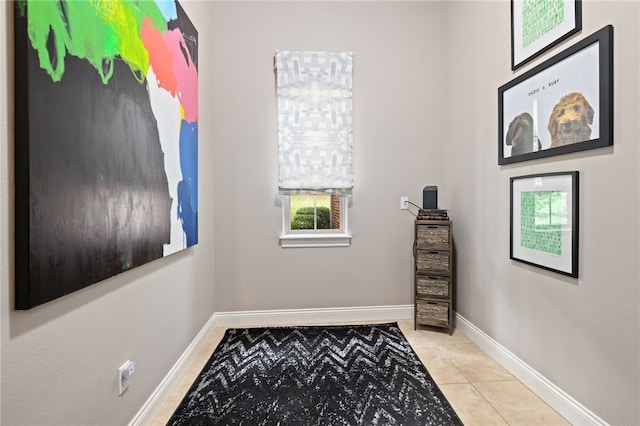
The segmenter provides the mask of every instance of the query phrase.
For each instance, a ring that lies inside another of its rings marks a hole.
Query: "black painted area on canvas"
[[[37,53],[25,43],[16,46],[16,68],[25,74],[16,77],[16,96],[27,97],[16,102],[16,308],[26,309],[72,292],[163,256],[163,244],[169,243],[171,202],[158,132],[145,85],[139,83],[127,65],[116,58],[110,84],[103,84],[96,70],[86,62],[69,55],[65,59],[65,72],[61,81],[56,83],[38,66]],[[16,18],[16,26],[24,25],[24,18]]]

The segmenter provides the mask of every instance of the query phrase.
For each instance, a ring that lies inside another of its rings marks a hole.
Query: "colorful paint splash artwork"
[[[166,0],[37,0],[15,2],[15,59],[16,255],[15,309],[28,309],[194,245],[198,243],[198,33],[178,2]]]

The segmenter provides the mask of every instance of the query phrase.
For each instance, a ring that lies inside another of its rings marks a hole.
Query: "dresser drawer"
[[[426,272],[432,274],[438,274],[449,275],[451,259],[450,251],[434,250],[424,251],[426,250],[416,250],[416,270],[420,272]]]
[[[439,276],[416,275],[416,289],[418,297],[434,297],[449,298],[449,277]]]
[[[417,300],[416,303],[416,322],[424,325],[441,326],[449,326],[449,303],[445,302],[440,302]]]
[[[416,243],[418,249],[441,249],[448,250],[450,247],[450,225],[424,224],[422,225],[416,225]]]

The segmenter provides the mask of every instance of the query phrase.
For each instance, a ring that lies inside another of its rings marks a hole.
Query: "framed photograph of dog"
[[[565,40],[582,29],[582,21],[581,0],[511,0],[511,69],[515,70],[526,63]]]
[[[510,223],[510,259],[576,278],[578,277],[578,171],[570,171],[513,177],[509,180],[511,184],[510,203],[511,216]]]
[[[498,117],[499,123],[498,164],[502,165],[613,145],[613,28],[610,24],[513,80],[498,88]]]

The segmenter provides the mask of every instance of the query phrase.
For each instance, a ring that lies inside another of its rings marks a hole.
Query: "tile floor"
[[[425,329],[414,330],[412,320],[398,320],[398,324],[417,354],[466,426],[511,425],[517,426],[539,425],[543,426],[570,425],[567,421],[459,331],[455,330],[452,335]],[[214,328],[192,364],[151,424],[155,425],[165,425],[217,345],[225,332],[225,328]]]

